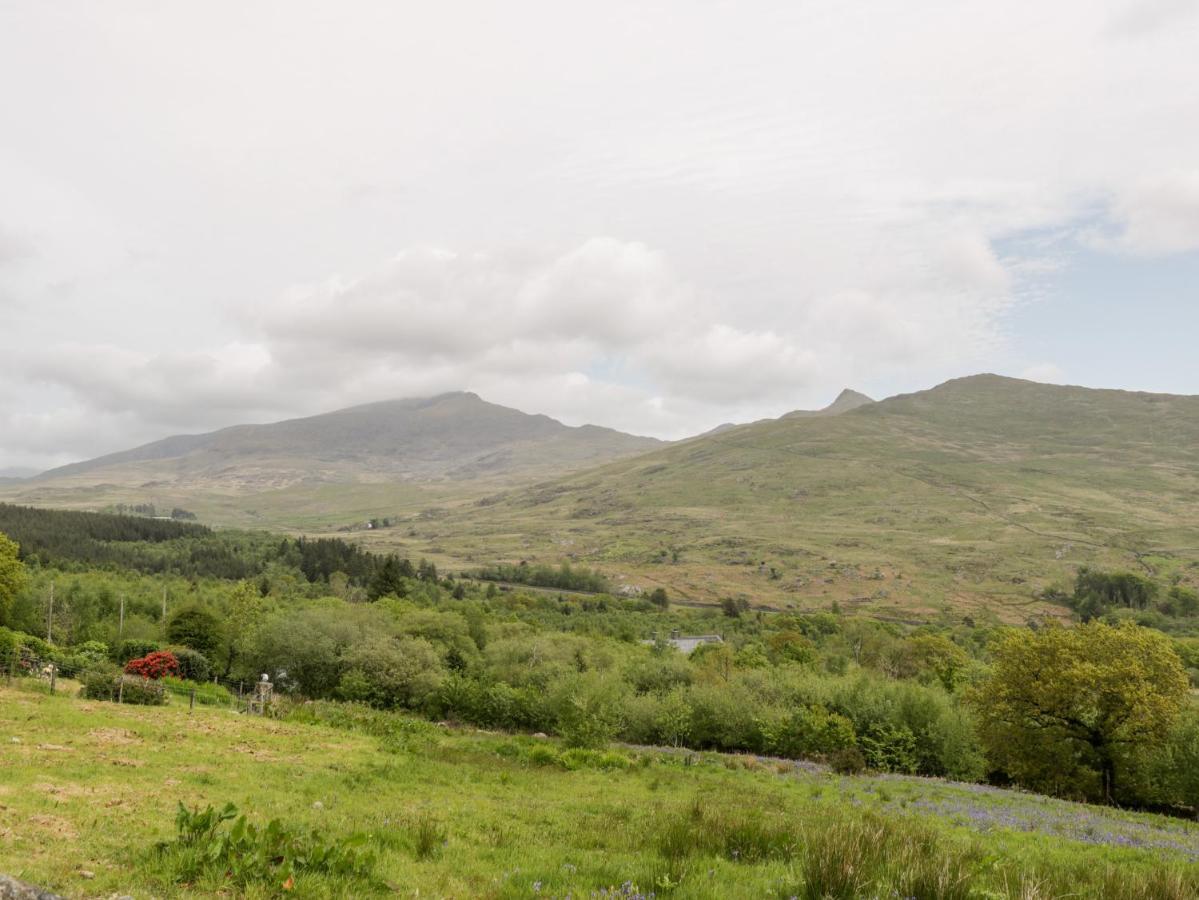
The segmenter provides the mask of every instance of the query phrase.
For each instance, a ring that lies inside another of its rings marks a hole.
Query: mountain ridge
[[[457,391],[428,397],[384,400],[271,423],[234,425],[204,433],[174,435],[129,449],[47,470],[32,480],[44,482],[142,465],[173,470],[179,475],[205,470],[214,476],[240,466],[294,466],[298,460],[347,474],[361,468],[363,474],[421,478],[465,477],[477,467],[496,472],[516,471],[544,464],[547,469],[575,468],[662,446],[664,442],[594,425],[568,426],[548,416],[524,412],[484,401],[473,392]],[[561,464],[555,467],[549,457],[556,457]]]

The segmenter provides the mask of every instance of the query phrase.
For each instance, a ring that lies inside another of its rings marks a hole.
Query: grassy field
[[[554,741],[449,728],[384,714],[351,713],[328,704],[307,716],[341,724],[250,718],[222,710],[128,707],[0,686],[0,870],[73,897],[274,896],[568,897],[819,897],[824,890],[839,896],[1184,898],[1198,886],[1199,826],[1175,820],[1083,806],[990,788],[899,777],[838,777],[809,764],[624,748],[609,753],[563,752]],[[154,852],[155,842],[173,840],[177,804],[220,807],[231,801],[259,825],[274,817],[330,842],[355,837],[376,860],[370,878],[301,874],[289,884],[267,879],[236,889],[218,869],[179,884],[180,856]]]

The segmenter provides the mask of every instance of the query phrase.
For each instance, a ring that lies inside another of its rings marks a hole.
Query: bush
[[[167,625],[166,633],[169,641],[188,647],[210,658],[215,654],[223,639],[221,624],[215,615],[206,608],[195,606],[189,606],[176,611],[171,617]]]
[[[81,674],[79,679],[82,685],[80,696],[86,699],[109,701],[115,701],[118,682],[121,677],[121,671],[115,665],[101,664],[86,670]]]
[[[72,648],[70,656],[75,663],[81,668],[87,668],[98,664],[106,660],[109,655],[109,647],[105,643],[93,640],[84,642]]]
[[[173,842],[159,844],[156,849],[173,882],[190,885],[203,878],[227,880],[239,889],[262,884],[273,895],[281,884],[284,890],[290,889],[297,874],[310,873],[335,876],[356,882],[371,881],[375,864],[375,855],[362,848],[364,836],[329,842],[317,832],[300,833],[274,818],[264,826],[254,825],[230,803],[219,811],[212,807],[190,810],[180,804],[176,819],[177,836]]]
[[[86,699],[123,703],[137,705],[163,705],[167,702],[166,693],[162,683],[137,676],[124,674],[114,666],[102,665],[85,671],[80,678],[82,685],[80,696]]]
[[[160,646],[157,642],[137,639],[126,639],[117,644],[111,651],[111,658],[117,664],[122,666],[130,660],[143,657],[158,650]]]
[[[211,665],[208,658],[198,651],[185,647],[172,647],[167,650],[174,656],[178,664],[178,674],[180,678],[194,682],[207,682],[211,676]]]
[[[862,752],[856,747],[846,747],[835,751],[828,756],[828,763],[834,772],[841,775],[858,775],[866,770],[866,760]]]
[[[431,642],[422,638],[372,636],[348,650],[341,659],[346,668],[338,681],[337,694],[345,699],[363,702],[382,708],[402,707],[419,708],[439,690],[446,676],[441,657]]]
[[[131,660],[127,662],[124,668],[125,673],[147,679],[157,680],[168,675],[178,676],[180,672],[179,664],[175,656],[168,651],[155,651],[141,658]]]
[[[116,696],[122,703],[137,705],[164,705],[167,701],[166,693],[161,682],[127,674],[119,677],[117,684]]]
[[[620,725],[620,700],[612,683],[596,678],[582,679],[568,690],[560,702],[558,717],[558,729],[567,747],[593,749],[604,747],[613,739]]]
[[[541,766],[561,765],[561,759],[553,747],[542,744],[532,747],[528,754],[528,761],[534,765]]]

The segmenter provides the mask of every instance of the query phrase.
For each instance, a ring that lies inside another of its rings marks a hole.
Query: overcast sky
[[[1199,2],[1192,0],[773,2],[694,0],[475,2],[0,0],[0,468],[60,464],[175,433],[323,411],[354,403],[462,389],[526,410],[668,438],[830,401],[843,386],[882,396],[981,371],[1093,385],[1199,394]]]

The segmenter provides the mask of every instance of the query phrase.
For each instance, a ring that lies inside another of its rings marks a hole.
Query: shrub
[[[102,642],[93,640],[84,642],[72,648],[71,655],[74,662],[82,668],[94,666],[106,660],[109,654],[108,645]]]
[[[220,622],[214,614],[207,609],[196,606],[189,606],[178,610],[171,617],[167,625],[166,633],[169,641],[188,647],[211,658],[221,644],[223,637]]]
[[[171,647],[166,650],[174,656],[178,664],[178,674],[181,679],[194,682],[206,682],[211,678],[212,672],[210,661],[204,654],[187,647]]]
[[[916,736],[904,725],[894,725],[887,723],[880,723],[872,726],[860,737],[859,742],[868,767],[880,771],[914,774],[919,768]]]
[[[164,705],[167,701],[166,693],[161,682],[137,676],[126,675],[120,676],[117,682],[116,697],[126,704],[141,705]]]
[[[84,671],[79,677],[82,684],[80,696],[86,699],[109,701],[115,700],[118,682],[121,677],[121,671],[115,666],[108,664],[100,664]]]
[[[559,706],[558,729],[567,747],[593,749],[603,747],[615,736],[620,724],[620,699],[613,684],[597,678],[586,678],[581,680],[567,690]]]
[[[828,763],[834,772],[841,775],[854,775],[862,773],[867,767],[866,760],[862,752],[856,747],[846,747],[835,751],[828,756]]]
[[[168,675],[178,676],[180,672],[179,664],[175,656],[168,651],[155,651],[141,658],[131,660],[125,664],[124,670],[126,674],[148,679],[156,680]]]
[[[117,644],[111,651],[111,657],[114,662],[121,666],[133,659],[140,658],[160,649],[158,642],[136,639],[126,639]]]
[[[540,766],[561,765],[561,759],[558,754],[552,747],[543,744],[532,747],[528,754],[528,761],[534,765]]]
[[[157,853],[175,884],[191,884],[202,878],[226,879],[240,889],[260,883],[274,894],[281,885],[285,891],[290,889],[297,874],[308,873],[337,876],[356,882],[371,881],[376,860],[372,853],[362,848],[365,835],[329,842],[315,831],[300,833],[275,818],[263,826],[254,825],[230,803],[219,811],[212,807],[190,810],[180,804],[176,819],[176,840],[157,845]]]
[[[346,651],[341,658],[346,670],[339,679],[337,690],[339,696],[384,708],[398,707],[419,708],[436,693],[445,679],[445,669],[440,655],[429,640],[408,637],[392,638],[380,635],[369,637]]]

